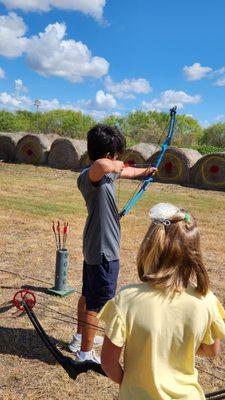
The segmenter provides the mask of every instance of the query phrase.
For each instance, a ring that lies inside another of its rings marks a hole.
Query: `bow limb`
[[[57,361],[63,368],[66,371],[70,378],[75,379],[81,373],[88,372],[86,371],[91,370],[105,376],[105,374],[100,365],[91,361],[87,361],[80,363],[75,361],[69,357],[65,356],[51,341],[41,325],[37,317],[34,312],[29,306],[26,301],[26,298],[22,303],[23,307],[35,329],[42,341]]]
[[[161,150],[158,156],[156,161],[153,166],[157,167],[158,168],[163,158],[168,147],[171,143],[172,137],[173,137],[176,119],[176,111],[177,107],[175,105],[170,111],[170,120],[167,134],[166,138],[161,147]],[[153,181],[153,176],[146,177],[141,187],[127,203],[119,214],[120,218],[127,214],[133,207],[137,202],[143,195],[144,193]]]

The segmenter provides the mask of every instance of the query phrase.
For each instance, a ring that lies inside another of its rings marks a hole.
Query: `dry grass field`
[[[77,174],[70,171],[63,171],[40,167],[0,163],[0,269],[21,274],[16,276],[0,270],[0,399],[8,400],[35,399],[53,400],[70,399],[82,400],[87,399],[110,400],[117,399],[117,386],[107,379],[92,372],[79,375],[76,381],[71,380],[48,352],[34,330],[27,316],[18,317],[10,303],[15,292],[25,285],[36,293],[37,301],[35,311],[44,328],[50,337],[57,340],[64,353],[68,355],[66,344],[76,328],[67,318],[45,308],[45,304],[57,311],[76,317],[76,306],[81,286],[82,252],[82,233],[86,212],[82,198],[76,187]],[[119,287],[124,284],[138,281],[135,264],[137,250],[149,223],[148,210],[156,201],[171,202],[189,209],[197,217],[201,232],[205,262],[210,276],[212,289],[225,305],[225,193],[193,189],[172,185],[153,184],[129,215],[122,219],[121,268]],[[69,284],[77,290],[73,295],[61,299],[47,294],[45,289],[54,285],[55,243],[51,227],[52,220],[69,221],[68,249],[70,254],[69,269]],[[206,392],[225,387],[225,347],[223,343],[223,350],[220,356],[213,360],[197,359],[201,384]],[[133,193],[136,183],[120,181],[120,209],[128,197]],[[46,283],[23,277],[27,275],[47,282]]]

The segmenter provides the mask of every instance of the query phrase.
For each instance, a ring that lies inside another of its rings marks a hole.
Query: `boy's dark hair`
[[[125,150],[126,144],[126,139],[117,127],[114,127],[102,124],[98,124],[91,129],[90,129],[87,135],[87,145],[88,153],[90,160],[94,161],[98,159],[103,158],[108,156],[113,157],[117,154],[121,154]]]

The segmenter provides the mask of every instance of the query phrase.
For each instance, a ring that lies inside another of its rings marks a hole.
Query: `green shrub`
[[[194,147],[197,151],[198,150],[202,155],[206,154],[218,152],[225,152],[225,148],[218,147],[207,145],[202,145]]]

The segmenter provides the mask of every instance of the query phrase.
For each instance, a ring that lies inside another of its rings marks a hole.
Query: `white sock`
[[[80,359],[84,361],[92,358],[92,350],[90,351],[84,352],[81,350],[80,349],[79,354]]]
[[[82,334],[76,333],[74,336],[75,339],[80,341],[82,337]]]

